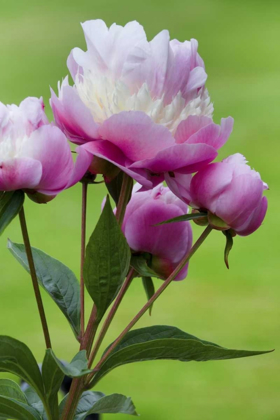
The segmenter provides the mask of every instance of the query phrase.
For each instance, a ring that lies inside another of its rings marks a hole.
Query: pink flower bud
[[[263,191],[269,188],[261,179],[260,174],[248,166],[245,158],[240,154],[235,154],[219,162],[210,164],[196,174],[192,179],[189,187],[190,199],[190,205],[195,208],[208,211],[208,218],[210,223],[216,228],[222,230],[232,228],[238,235],[249,235],[259,228],[265,216],[267,208],[267,198],[263,196]]]
[[[132,197],[127,207],[123,225],[123,231],[130,247],[135,252],[151,253],[150,267],[162,278],[167,278],[190,249],[192,244],[192,230],[189,222],[174,223],[154,226],[161,222],[187,213],[188,210],[187,205],[180,200],[167,188],[160,185],[149,191],[139,192],[136,191],[140,186],[136,184]],[[187,274],[188,266],[186,265],[177,276],[175,280],[181,280],[185,278]]]
[[[0,104],[0,191],[11,191],[21,189],[25,190],[33,201],[41,203],[49,201],[64,189],[69,187],[79,181],[89,167],[91,158],[85,150],[77,150],[79,155],[74,166],[70,147],[65,136],[60,129],[48,123],[44,110],[43,99],[27,98],[18,106]]]

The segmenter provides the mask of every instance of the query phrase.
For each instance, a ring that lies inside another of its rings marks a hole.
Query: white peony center
[[[213,105],[210,100],[207,90],[199,92],[194,98],[187,102],[182,96],[180,91],[169,104],[164,104],[164,97],[158,98],[154,98],[151,93],[147,84],[143,84],[136,93],[131,94],[130,89],[121,81],[116,81],[110,80],[106,75],[92,74],[89,70],[85,74],[76,76],[75,85],[78,93],[83,102],[90,110],[96,123],[102,123],[111,116],[122,111],[140,111],[144,112],[156,123],[166,127],[174,134],[179,123],[190,115],[202,115],[212,117],[213,111]]]

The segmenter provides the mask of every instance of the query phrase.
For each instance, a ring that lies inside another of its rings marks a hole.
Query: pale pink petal
[[[207,75],[203,67],[196,67],[192,70],[191,70],[187,84],[184,92],[185,94],[196,89],[203,87],[207,79]]]
[[[197,133],[203,128],[209,125],[214,125],[212,119],[208,117],[204,116],[198,116],[192,115],[187,118],[187,119],[182,121],[178,126],[175,135],[176,144],[177,143],[179,144],[187,142],[193,135]]]
[[[27,157],[20,157],[22,158],[17,158],[6,160],[3,162],[0,161],[0,191],[11,191],[21,189],[31,189],[37,187],[40,181],[42,174],[42,166],[39,160]]]
[[[38,191],[46,194],[50,194],[55,191],[64,189],[72,175],[74,165],[71,152],[70,147],[65,136],[57,127],[49,125],[41,127],[32,133],[25,143],[23,154],[27,157],[30,157],[41,162],[42,166],[42,176],[39,184],[35,187]]]
[[[81,180],[89,168],[90,165],[92,161],[92,154],[87,151],[82,147],[80,146],[76,148],[77,156],[77,157],[72,175],[68,182],[67,187],[65,188],[69,188],[74,185]]]
[[[62,129],[69,139],[75,143],[80,144],[84,143],[86,141],[90,141],[98,137],[98,126],[95,122],[88,108],[84,104],[73,87],[64,85],[61,92],[61,96],[59,99],[51,89],[51,99],[50,103],[53,111],[55,121],[59,128]]]

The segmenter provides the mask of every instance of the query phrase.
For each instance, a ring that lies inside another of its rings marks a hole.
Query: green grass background
[[[150,39],[162,29],[169,28],[172,37],[181,40],[193,38],[199,39],[199,51],[205,61],[209,79],[207,83],[215,108],[215,121],[230,114],[235,120],[234,133],[221,152],[221,157],[237,152],[242,152],[270,186],[268,214],[262,227],[250,237],[236,239],[230,258],[230,271],[223,264],[224,237],[215,231],[192,261],[186,281],[173,284],[155,305],[152,317],[145,316],[138,326],[158,324],[174,325],[188,332],[227,347],[262,350],[276,348],[274,353],[254,358],[217,362],[187,364],[165,361],[133,364],[116,369],[97,386],[105,393],[120,392],[132,397],[142,418],[146,420],[213,420],[280,420],[280,372],[279,301],[280,293],[279,270],[279,222],[278,211],[280,204],[279,139],[280,53],[279,49],[280,27],[280,1],[236,0],[140,0],[78,0],[0,0],[0,100],[5,103],[18,103],[27,96],[43,96],[49,113],[49,86],[56,88],[57,81],[66,75],[66,57],[74,46],[85,46],[79,22],[89,19],[102,18],[109,24],[116,22],[122,24],[135,19],[143,24]],[[44,346],[30,280],[6,249],[6,240],[21,241],[18,221],[16,219],[0,239],[0,333],[14,336],[29,345],[40,362],[43,358]],[[80,204],[81,188],[79,184],[47,205],[37,205],[27,200],[26,209],[32,244],[69,265],[78,276],[79,268]],[[48,297],[43,294],[54,349],[58,356],[69,360],[78,349],[66,321]],[[145,296],[139,281],[135,279],[113,324],[105,344],[114,339],[145,301]],[[92,231],[98,217],[105,187],[97,185],[90,188],[88,219],[88,233]],[[126,419],[125,415],[117,415],[118,420]],[[87,310],[91,304],[87,299]],[[105,420],[113,417],[104,415]]]

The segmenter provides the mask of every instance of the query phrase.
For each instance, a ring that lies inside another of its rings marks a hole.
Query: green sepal
[[[147,299],[148,300],[154,295],[155,291],[155,289],[152,278],[150,277],[142,277],[142,282],[144,289],[146,293]],[[153,304],[152,304],[149,309],[149,315],[151,316]]]

